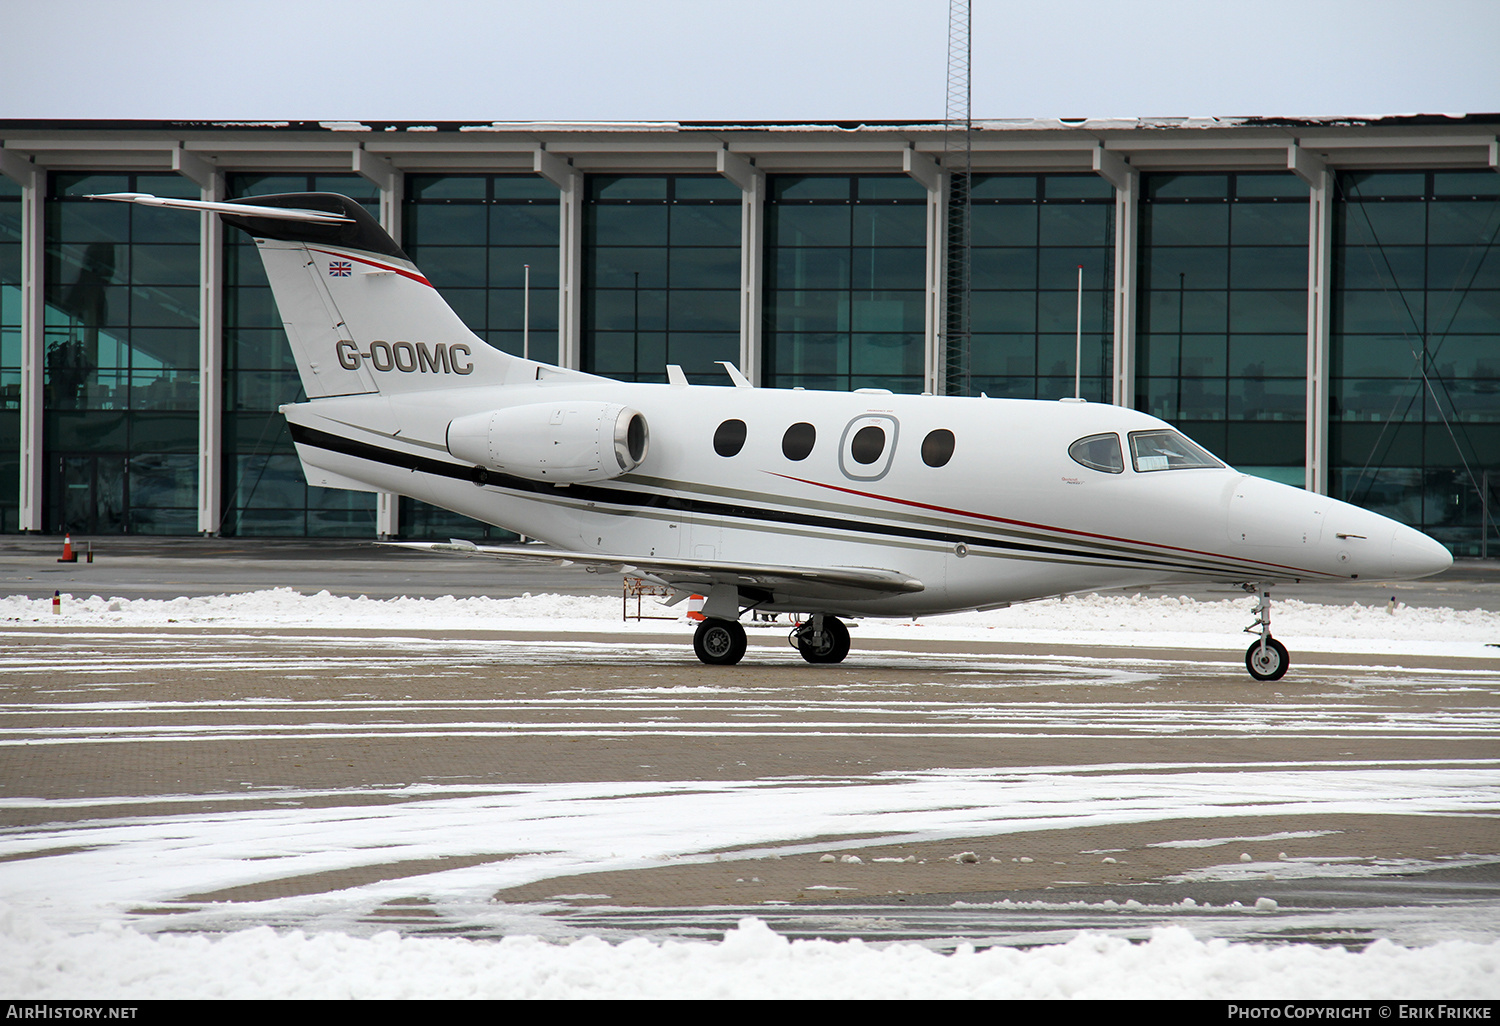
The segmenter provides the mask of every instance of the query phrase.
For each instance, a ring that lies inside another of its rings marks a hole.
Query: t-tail
[[[477,337],[452,310],[416,265],[362,205],[345,196],[328,193],[296,193],[220,202],[169,199],[140,194],[114,194],[96,197],[152,205],[218,212],[226,224],[249,233],[257,245],[308,399],[377,394],[388,395],[474,385],[518,384],[556,376],[585,376],[505,354]]]

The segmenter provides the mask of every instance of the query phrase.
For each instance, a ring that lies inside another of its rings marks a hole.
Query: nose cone
[[[1393,534],[1391,552],[1392,576],[1409,579],[1421,578],[1442,572],[1452,565],[1452,555],[1443,545],[1419,531],[1404,525],[1398,525]]]

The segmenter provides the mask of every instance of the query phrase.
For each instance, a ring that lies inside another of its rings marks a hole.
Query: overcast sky
[[[469,121],[713,121],[942,119],[946,101],[948,0],[232,0],[0,0],[0,23],[7,40],[0,66],[0,118],[79,118]],[[1500,112],[1500,0],[1072,0],[1068,2],[973,0],[973,105],[975,118],[1236,115],[1348,115]]]

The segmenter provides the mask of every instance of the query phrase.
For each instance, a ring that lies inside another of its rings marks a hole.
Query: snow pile
[[[704,998],[1255,999],[1494,999],[1500,992],[1500,942],[1449,941],[1413,950],[1380,940],[1360,952],[1303,945],[1265,946],[1199,940],[1181,926],[1158,929],[1143,944],[1086,932],[1066,944],[1029,949],[961,947],[942,955],[917,944],[787,940],[755,918],[742,919],[719,943],[633,939],[616,945],[591,937],[558,945],[527,936],[491,941],[401,936],[388,931],[366,939],[335,933],[277,933],[267,926],[219,937],[173,934],[147,936],[117,925],[83,935],[67,936],[9,910],[0,909],[0,991],[14,999],[355,998]]]
[[[622,621],[620,599],[603,596],[524,595],[516,598],[373,598],[335,596],[325,591],[306,596],[286,587],[257,592],[164,600],[62,596],[60,614],[54,614],[50,598],[0,597],[0,623],[35,625],[161,627],[166,625],[256,627],[284,626],[392,630],[478,630],[555,631],[618,635],[676,632],[689,627],[658,620]],[[948,615],[920,620],[861,620],[859,635],[869,637],[1046,644],[1085,644],[1115,647],[1159,647],[1221,650],[1238,645],[1240,632],[1252,619],[1250,598],[1203,601],[1185,597],[1092,595],[1043,600],[998,610]],[[1274,631],[1296,651],[1395,653],[1488,657],[1500,655],[1500,611],[1407,607],[1316,604],[1292,599],[1275,602]],[[665,608],[647,603],[642,610],[649,615],[684,615],[687,604]]]

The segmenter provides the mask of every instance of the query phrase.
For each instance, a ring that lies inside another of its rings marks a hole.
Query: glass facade
[[[87,194],[131,191],[198,199],[198,188],[177,175],[53,174],[46,206],[44,369],[44,526],[51,531],[192,534],[197,528],[197,462],[199,225],[178,212],[87,200]]]
[[[1291,173],[1144,175],[1140,213],[1137,378],[1138,407],[1171,422],[1239,470],[1300,486],[1304,483],[1308,285],[1309,188]]]
[[[588,178],[584,230],[582,369],[626,381],[665,381],[666,364],[679,364],[694,382],[721,384],[726,380],[716,361],[739,362],[741,189],[722,176],[592,176]]]
[[[1081,395],[1092,401],[1110,402],[1113,359],[1114,189],[1098,175],[975,175],[971,185],[971,316],[970,371],[971,391],[996,397],[1055,399],[1074,394],[1079,318],[1078,292],[1079,268],[1083,267]]]
[[[1480,494],[1486,469],[1500,478],[1500,208],[1500,176],[1491,171],[1341,173],[1337,179],[1330,387],[1330,492],[1422,529],[1460,554],[1477,555],[1480,549]],[[1500,539],[1490,526],[1490,553]]]
[[[223,440],[225,490],[221,534],[244,536],[337,536],[370,537],[375,534],[375,493],[307,486],[285,419],[275,412],[280,405],[303,399],[302,387],[254,240],[241,230],[225,229],[223,328],[225,366]],[[378,217],[379,193],[375,186],[357,175],[228,175],[227,187],[231,199],[294,192],[338,192],[353,197]]]
[[[769,175],[765,215],[764,340],[765,383],[770,386],[844,390],[872,386],[910,394],[922,392],[924,375],[926,190],[909,176],[805,176]]]
[[[469,328],[496,348],[522,356],[528,334],[531,357],[555,363],[558,351],[559,192],[547,179],[531,175],[407,175],[403,247]],[[528,264],[529,268],[529,322],[526,313]]]
[[[740,360],[744,252],[760,252],[761,379],[766,386],[921,392],[927,385],[927,191],[908,174],[817,171],[766,174],[762,239],[742,240],[742,190],[722,174],[646,172],[634,155],[617,173],[584,175],[578,254],[565,254],[559,189],[541,175],[514,171],[404,174],[401,243],[463,320],[491,346],[549,362],[576,343],[581,369],[628,381],[662,381],[673,362],[698,383],[725,384],[718,362]],[[179,212],[86,200],[87,194],[130,191],[198,199],[198,187],[182,175],[108,169],[49,173],[44,184],[40,339],[22,339],[22,188],[0,176],[0,533],[20,530],[23,511],[46,531],[192,533],[198,531],[199,219]],[[1340,171],[1334,176],[1331,249],[1328,491],[1427,531],[1464,556],[1484,546],[1481,491],[1500,495],[1500,174],[1477,170]],[[1309,188],[1289,171],[1142,172],[1136,220],[1136,405],[1175,424],[1238,469],[1300,486],[1306,449]],[[968,390],[998,397],[1054,399],[1072,394],[1079,266],[1083,267],[1082,395],[1110,402],[1114,352],[1115,192],[1100,174],[1018,172],[974,175]],[[278,406],[301,399],[301,386],[259,259],[249,238],[229,229],[224,239],[222,534],[369,537],[377,531],[375,495],[307,487]],[[337,190],[378,211],[380,190],[358,174],[226,174],[228,196]],[[35,343],[41,388],[40,510],[20,509],[22,354]],[[404,537],[509,538],[509,534],[403,497],[398,528]],[[580,273],[578,338],[559,339],[560,265]],[[1500,530],[1490,525],[1488,551],[1500,554]]]

